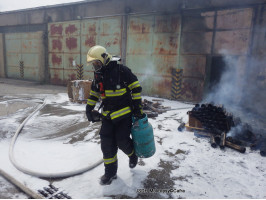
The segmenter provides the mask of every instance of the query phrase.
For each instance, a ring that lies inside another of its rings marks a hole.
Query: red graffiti
[[[57,25],[53,24],[52,24],[50,28],[51,35],[56,35],[57,34],[62,35],[62,31],[63,31],[62,25],[55,26]]]
[[[85,45],[91,47],[96,45],[96,38],[94,36],[90,36],[85,42]]]
[[[70,26],[66,27],[65,32],[65,34],[71,34],[77,31],[77,29],[75,25],[68,25]]]
[[[55,65],[60,65],[62,62],[62,58],[57,56],[56,54],[52,54],[52,64]]]
[[[67,38],[66,41],[66,45],[68,49],[73,50],[71,49],[76,49],[77,47],[77,38],[69,37],[71,38]]]
[[[55,39],[53,40],[52,41],[52,49],[53,49],[56,50],[54,49],[62,50],[62,42],[61,41],[57,39],[58,40]]]

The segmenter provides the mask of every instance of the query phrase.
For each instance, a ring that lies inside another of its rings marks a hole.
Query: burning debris
[[[249,147],[255,150],[259,149],[262,156],[266,156],[266,137],[262,135],[262,129],[260,133],[255,134],[252,129],[250,125],[246,123],[243,124],[239,118],[234,117],[232,113],[227,112],[225,108],[222,105],[218,106],[211,104],[196,104],[192,110],[187,113],[189,116],[189,121],[186,127],[189,130],[195,131],[195,134],[201,136],[210,137],[210,142],[212,147],[215,148],[219,145],[222,150],[226,146],[236,150],[242,153],[246,152],[246,147]],[[182,130],[181,124],[178,129]]]

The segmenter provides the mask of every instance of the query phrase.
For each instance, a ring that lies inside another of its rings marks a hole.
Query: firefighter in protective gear
[[[132,124],[132,115],[137,118],[141,118],[144,116],[141,105],[141,93],[142,89],[137,78],[128,67],[125,66],[118,63],[116,59],[109,54],[104,47],[98,45],[93,47],[88,51],[87,58],[87,62],[93,65],[94,71],[94,79],[91,88],[90,95],[87,102],[86,110],[86,114],[89,121],[93,122],[95,121],[93,111],[97,101],[101,98],[102,102],[100,108],[102,108],[102,124],[100,132],[101,144],[101,148],[103,155],[105,170],[105,174],[101,177],[100,184],[105,185],[110,184],[113,179],[117,178],[117,169],[118,165],[117,152],[119,147],[129,158],[129,167],[133,168],[137,165],[138,159],[134,151],[133,142],[130,136]]]

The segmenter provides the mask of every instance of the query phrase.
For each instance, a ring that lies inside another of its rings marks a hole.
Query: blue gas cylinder
[[[137,120],[133,117],[132,122],[133,120],[133,125],[131,129],[131,132],[134,145],[135,152],[138,157],[143,158],[147,158],[152,156],[155,152],[156,151],[154,139],[153,130],[152,126],[148,121],[147,115],[145,113],[145,117]]]

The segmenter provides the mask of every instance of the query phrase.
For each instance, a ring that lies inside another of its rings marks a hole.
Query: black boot
[[[117,178],[117,160],[116,162],[109,164],[105,164],[105,173],[100,179],[100,184],[103,185],[109,185],[113,182],[111,181]]]
[[[135,153],[130,156],[129,157],[129,167],[131,168],[135,168],[138,162],[138,158]]]

